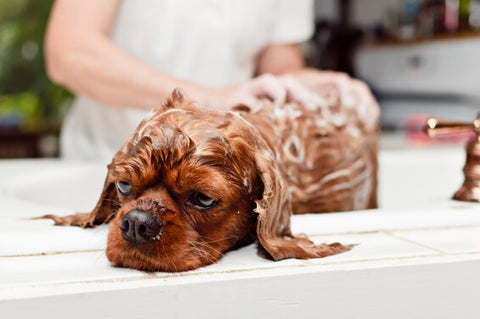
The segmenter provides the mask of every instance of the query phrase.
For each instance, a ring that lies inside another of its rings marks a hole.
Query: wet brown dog
[[[356,109],[343,103],[340,96],[333,91],[322,95],[326,103],[315,110],[306,108],[295,102],[275,107],[267,100],[256,111],[241,106],[228,113],[198,108],[177,89],[160,110],[142,122],[134,134],[117,153],[108,167],[108,173],[100,199],[92,212],[63,217],[46,215],[60,225],[75,225],[87,228],[110,222],[106,254],[112,265],[150,271],[183,271],[198,268],[218,261],[224,253],[258,240],[260,246],[275,260],[287,258],[317,258],[348,251],[351,247],[336,243],[315,245],[305,236],[293,236],[290,230],[290,217],[292,213],[313,213],[370,208],[376,207],[376,126],[363,120]]]

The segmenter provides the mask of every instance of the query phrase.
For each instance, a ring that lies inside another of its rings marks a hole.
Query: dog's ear
[[[254,211],[258,213],[257,232],[257,237],[261,246],[267,251],[274,260],[279,260],[287,258],[295,258],[304,259],[324,257],[336,254],[350,250],[354,246],[345,246],[338,243],[316,245],[304,235],[293,236],[290,229],[290,218],[292,214],[292,210],[289,190],[284,181],[284,178],[275,160],[272,152],[263,147],[263,151],[257,151],[255,155],[255,162],[258,176],[263,184],[263,193],[262,197],[256,201],[257,206]]]
[[[84,228],[93,227],[109,222],[116,214],[121,205],[119,201],[115,183],[112,180],[112,169],[114,164],[125,158],[132,148],[133,138],[132,136],[127,143],[117,152],[108,168],[108,171],[100,197],[94,209],[88,213],[78,213],[67,216],[60,216],[49,214],[33,219],[52,219],[55,223],[55,225],[66,226],[79,226]]]
[[[108,172],[101,195],[94,209],[89,213],[77,213],[72,215],[66,216],[46,215],[39,218],[48,218],[54,220],[56,225],[67,226],[79,226],[84,228],[93,227],[109,222],[116,214],[119,208],[119,203],[116,190],[116,187],[114,183],[110,181],[110,174]]]

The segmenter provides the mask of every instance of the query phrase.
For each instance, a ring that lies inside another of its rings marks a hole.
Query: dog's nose
[[[134,244],[143,244],[148,242],[159,237],[161,234],[163,227],[162,223],[159,218],[150,212],[138,210],[132,210],[125,214],[121,220],[120,227],[124,239]]]

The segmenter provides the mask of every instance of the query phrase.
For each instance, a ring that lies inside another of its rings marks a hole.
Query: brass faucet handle
[[[435,118],[431,118],[427,120],[424,126],[425,133],[432,137],[448,134],[453,134],[475,132],[475,136],[471,138],[466,145],[466,161],[463,170],[465,179],[460,189],[454,194],[453,199],[463,201],[467,201],[480,202],[480,112],[473,122],[464,122],[444,120],[440,120]]]
[[[431,137],[448,134],[453,134],[469,132],[474,131],[478,134],[480,134],[480,116],[472,122],[462,122],[458,121],[442,120],[434,118],[431,118],[427,120],[424,126],[424,130],[427,135]]]

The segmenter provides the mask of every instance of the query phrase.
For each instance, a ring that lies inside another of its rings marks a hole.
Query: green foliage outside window
[[[16,127],[25,132],[57,131],[63,117],[66,107],[73,96],[63,88],[53,84],[48,78],[45,72],[43,49],[43,43],[46,26],[53,0],[0,0],[0,128],[11,127]]]

